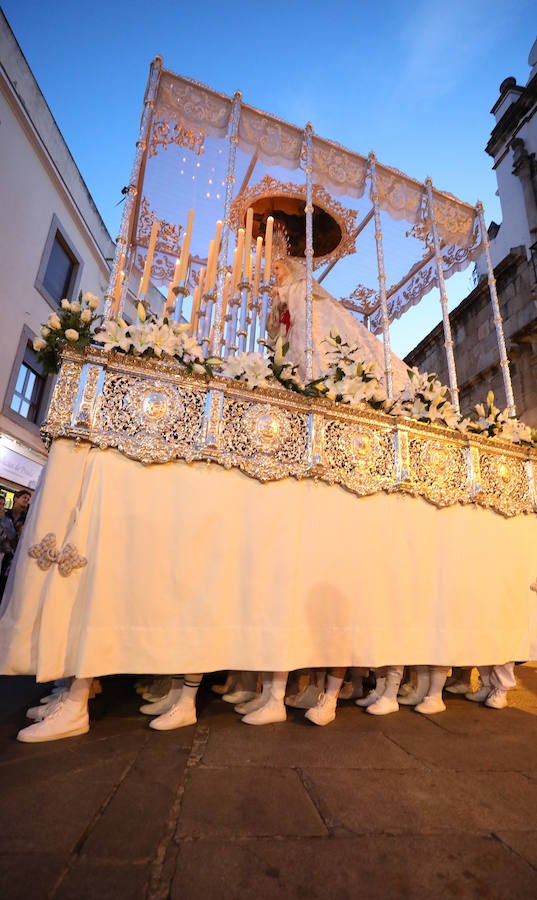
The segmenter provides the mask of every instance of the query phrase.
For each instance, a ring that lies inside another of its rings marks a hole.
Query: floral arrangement
[[[383,380],[376,375],[376,363],[367,363],[359,358],[359,348],[352,348],[334,328],[325,340],[330,348],[331,360],[327,374],[304,385],[298,375],[298,364],[288,358],[289,344],[278,338],[273,348],[267,348],[267,356],[256,352],[242,352],[223,360],[217,357],[204,357],[203,349],[189,333],[191,326],[146,313],[144,306],[139,303],[137,323],[129,325],[122,319],[102,321],[102,317],[94,313],[100,303],[94,294],[86,293],[76,301],[62,300],[60,309],[49,316],[47,324],[41,326],[41,337],[34,340],[34,347],[47,372],[58,372],[62,350],[67,344],[82,347],[99,342],[107,352],[119,352],[136,356],[174,359],[189,372],[211,377],[216,373],[239,380],[252,389],[276,381],[285,388],[307,396],[325,397],[332,401],[355,407],[366,404],[389,415],[404,416],[453,428],[468,434],[479,434],[537,447],[537,432],[494,405],[494,393],[489,391],[486,402],[475,405],[475,416],[462,418],[449,399],[448,388],[439,381],[435,374],[421,373],[414,367],[407,370],[408,380],[395,398],[388,398]]]
[[[61,354],[65,346],[69,344],[83,347],[88,345],[94,341],[95,326],[102,321],[102,316],[97,316],[96,311],[99,305],[99,299],[93,294],[88,292],[80,295],[77,301],[62,299],[58,311],[50,314],[46,324],[42,324],[40,329],[41,337],[34,339],[33,346],[46,374],[58,372],[61,359]]]
[[[196,339],[187,333],[190,329],[189,323],[181,324],[165,317],[158,317],[153,314],[147,315],[143,305],[138,305],[138,322],[130,325],[120,318],[116,320],[107,320],[94,337],[94,342],[102,343],[105,351],[120,351],[127,354],[144,357],[173,358],[190,372],[212,376],[214,367],[221,365],[220,358],[205,358],[202,347],[197,343]]]

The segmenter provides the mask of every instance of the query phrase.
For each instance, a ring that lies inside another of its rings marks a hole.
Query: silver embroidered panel
[[[175,460],[208,460],[229,468],[236,468],[262,482],[290,477],[319,479],[331,484],[338,484],[363,497],[379,492],[405,491],[443,508],[458,503],[476,503],[507,516],[536,513],[537,451],[497,440],[465,435],[450,429],[405,418],[395,419],[364,406],[353,408],[323,400],[312,400],[276,387],[250,389],[232,379],[188,375],[176,363],[136,358],[87,347],[85,351],[70,350],[66,352],[42,434],[47,442],[63,437],[86,442],[101,449],[114,448],[145,465],[166,463]]]

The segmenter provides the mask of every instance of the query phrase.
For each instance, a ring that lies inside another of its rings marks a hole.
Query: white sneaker
[[[149,724],[152,729],[159,730],[171,730],[195,724],[197,721],[195,703],[181,698],[163,714],[153,719]]]
[[[30,708],[26,711],[26,717],[35,721],[40,721],[52,713],[59,703],[67,697],[67,691],[62,691],[61,693],[54,695],[52,699],[47,704],[41,704],[38,706]]]
[[[317,685],[310,684],[297,694],[285,696],[285,704],[293,708],[309,709],[317,705],[319,699],[323,692]]]
[[[464,695],[466,699],[471,701],[478,702],[485,702],[491,691],[491,685],[482,685],[479,689],[474,692],[468,692]]]
[[[158,676],[153,681],[150,687],[142,693],[142,698],[148,702],[155,702],[167,695],[171,687],[171,676]]]
[[[436,714],[445,711],[446,707],[442,699],[441,695],[426,695],[422,701],[415,706],[415,710],[420,713],[428,715]]]
[[[382,695],[378,693],[375,689],[369,691],[365,697],[356,699],[355,702],[356,705],[362,708],[366,708],[375,703],[379,700]]]
[[[70,684],[65,684],[57,685],[53,688],[49,694],[44,696],[40,698],[39,704],[46,705],[58,698],[59,694],[65,694]],[[70,682],[70,679],[65,679],[66,682]]]
[[[507,696],[507,692],[501,689],[495,688],[489,694],[485,701],[485,706],[491,708],[502,709],[508,706]]]
[[[242,690],[240,691],[234,691],[230,693],[222,695],[222,699],[225,701],[234,704],[239,704],[244,703],[257,698],[258,695],[257,692],[251,691]]]
[[[426,694],[419,690],[419,692],[413,688],[410,692],[402,696],[398,696],[398,701],[400,705],[414,706],[422,702]]]
[[[375,715],[385,715],[399,711],[399,703],[394,699],[390,699],[383,695],[372,704],[368,705],[366,709],[367,713]]]
[[[471,690],[472,686],[470,682],[466,681],[456,681],[445,686],[445,690],[450,693],[455,694],[467,694],[472,692]]]
[[[261,725],[282,722],[286,721],[287,715],[284,702],[271,697],[263,706],[252,712],[246,715],[242,718],[242,722],[253,725]]]
[[[182,690],[182,685],[181,687],[172,689],[163,697],[159,700],[142,705],[139,710],[144,715],[158,716],[170,710],[172,706],[178,702],[180,698]]]
[[[316,706],[311,708],[306,711],[305,716],[308,720],[317,725],[322,726],[326,725],[333,721],[336,717],[337,696],[330,696],[322,693]]]
[[[89,720],[87,704],[65,699],[60,702],[52,712],[40,721],[21,730],[17,736],[17,741],[32,743],[51,741],[83,734],[89,732]]]
[[[265,705],[266,699],[262,694],[256,694],[255,697],[247,702],[240,703],[234,706],[234,711],[241,715],[244,715],[259,709],[264,705]]]

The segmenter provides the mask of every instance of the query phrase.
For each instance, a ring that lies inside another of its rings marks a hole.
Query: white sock
[[[337,698],[342,684],[343,682],[343,678],[339,678],[331,675],[327,675],[326,679],[325,696],[333,698]]]
[[[91,687],[93,681],[93,677],[85,678],[78,678],[74,677],[67,693],[67,699],[71,700],[82,705],[87,704]]]
[[[271,678],[271,697],[278,702],[282,704],[284,703],[285,692],[289,673],[286,671],[284,672],[273,672]]]

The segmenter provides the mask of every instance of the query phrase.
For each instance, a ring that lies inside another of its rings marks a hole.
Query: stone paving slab
[[[5,900],[41,900],[51,895],[65,868],[66,854],[37,851],[29,849],[16,852],[6,852],[0,849],[0,896]]]
[[[523,858],[537,871],[537,827],[537,816],[533,822],[528,822],[529,828],[535,828],[535,830],[525,831],[507,831],[502,829],[497,832],[497,836],[505,845],[513,850],[518,855]]]
[[[174,759],[168,754],[151,751],[135,764],[118,787],[108,806],[102,813],[81,847],[81,852],[84,856],[104,860],[150,862],[156,849],[165,835],[170,811],[173,807],[177,791],[183,779],[187,756],[184,751],[174,751]]]
[[[147,885],[150,877],[150,866],[146,863],[138,864],[131,861],[120,864],[114,863],[90,862],[82,859],[76,861],[69,869],[54,892],[54,900],[139,900],[146,896]]]
[[[402,769],[420,767],[423,763],[392,738],[380,732],[378,725],[365,731],[361,727],[361,716],[357,717],[352,709],[342,709],[338,714],[334,723],[327,727],[318,727],[306,721],[306,725],[289,720],[285,725],[257,728],[230,720],[225,726],[211,727],[209,739],[204,755],[204,764],[209,765],[256,766],[288,767],[292,766],[332,768],[336,762],[338,767],[373,768],[380,764],[384,768]],[[422,734],[422,729],[430,730],[426,723],[417,729]],[[334,759],[334,747],[337,743],[337,760]],[[286,732],[282,736],[282,726]]]
[[[314,900],[387,900],[406,898],[410,900],[437,900],[444,898],[467,900],[529,900],[537,895],[537,872],[494,837],[473,835],[368,835],[358,838],[300,840],[223,842],[203,841],[181,844],[170,900],[287,900],[303,898]]]
[[[505,710],[500,712],[509,730],[495,735],[493,740],[484,742],[483,735],[436,731],[428,736],[426,741],[416,735],[398,735],[394,739],[400,747],[408,753],[420,758],[428,767],[458,771],[521,771],[537,775],[537,751],[533,759],[528,754],[527,733],[515,727],[509,727],[512,717],[512,710]]]
[[[59,774],[49,780],[12,787],[8,784],[2,784],[1,820],[2,824],[2,850],[7,851],[70,852],[81,838],[90,822],[98,815],[100,809],[115,789],[116,772],[107,773],[105,766],[101,766],[98,777],[88,778],[85,771],[73,773],[63,777]]]
[[[422,833],[458,831],[465,832],[494,831],[501,828],[525,830],[534,826],[537,803],[537,783],[518,773],[457,772],[445,771],[419,773],[415,772],[371,771],[364,776],[353,770],[334,770],[329,772],[317,769],[305,773],[325,820],[357,834],[377,832],[403,833],[407,830]]]
[[[178,829],[178,838],[248,837],[301,835],[313,836],[326,834],[326,829],[297,773],[290,769],[246,768],[242,767],[208,768],[201,766],[189,773]]]

